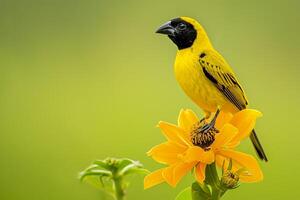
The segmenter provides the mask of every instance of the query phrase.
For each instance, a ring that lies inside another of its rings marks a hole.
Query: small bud
[[[107,165],[111,166],[115,167],[114,166],[118,164],[119,160],[114,158],[107,158],[103,161],[106,162]]]
[[[227,170],[223,175],[221,179],[221,184],[225,187],[229,189],[233,189],[237,187],[238,186],[239,178],[239,177],[238,173],[235,173],[229,170]]]

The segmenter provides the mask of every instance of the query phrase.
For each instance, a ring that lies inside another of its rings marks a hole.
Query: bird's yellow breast
[[[185,49],[177,52],[174,67],[176,79],[186,94],[199,106],[206,112],[215,112],[218,106],[223,106],[226,102],[223,96],[218,89],[214,86],[212,82],[209,81],[205,75],[199,62],[199,55],[194,53],[193,54],[193,49]]]

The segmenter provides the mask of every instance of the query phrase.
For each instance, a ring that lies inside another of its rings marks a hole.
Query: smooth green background
[[[244,1],[233,0],[213,1],[204,0],[188,1],[172,0],[168,1],[62,0],[0,0],[0,159],[1,182],[0,187],[0,200],[28,200],[91,200],[102,199],[100,192],[86,184],[78,183],[77,174],[95,159],[108,156],[127,157],[140,160],[150,171],[162,167],[146,156],[146,151],[156,144],[163,142],[164,138],[155,126],[160,119],[175,123],[180,108],[191,108],[201,115],[201,111],[184,95],[176,82],[173,73],[173,65],[176,48],[165,36],[153,34],[157,27],[171,18],[184,15],[198,19],[206,29],[214,45],[224,56],[234,69],[246,91],[252,108],[260,109],[265,115],[259,120],[256,128],[270,160],[270,163],[260,163],[265,175],[264,181],[256,184],[243,184],[239,189],[229,192],[224,199],[273,199],[296,199],[300,195],[299,184],[300,153],[299,146],[299,104],[300,28],[300,4],[298,0],[274,1],[262,1],[258,0]],[[128,192],[128,199],[174,199],[177,193],[191,183],[192,177],[188,176],[174,189],[164,184],[145,191],[142,187],[142,177],[135,176]],[[248,140],[242,144],[241,149],[249,153],[255,154]]]

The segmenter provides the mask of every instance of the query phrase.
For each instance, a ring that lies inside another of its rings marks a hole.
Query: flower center
[[[226,187],[230,189],[232,189],[236,187],[238,183],[239,179],[239,175],[238,174],[233,172],[229,170],[227,171],[223,174],[223,175],[221,179],[221,183]]]
[[[215,136],[219,131],[213,126],[206,128],[208,124],[204,121],[206,120],[201,120],[200,122],[196,123],[192,129],[191,134],[191,139],[192,143],[196,146],[198,146],[207,151],[212,143],[215,141]]]

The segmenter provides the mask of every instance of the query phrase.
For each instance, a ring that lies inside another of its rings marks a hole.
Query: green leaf
[[[211,187],[209,185],[203,184],[199,184],[198,182],[198,184],[204,192],[208,194],[208,195],[211,194]]]
[[[142,165],[142,164],[137,161],[136,161],[132,162],[133,163],[127,165],[120,169],[119,168],[118,176],[123,176],[135,173],[140,174],[145,174],[149,173],[148,170],[144,169]]]
[[[186,188],[179,193],[175,199],[176,200],[192,200],[191,189],[191,187],[188,187]]]
[[[99,167],[103,168],[104,169],[110,170],[110,166],[107,164],[108,163],[102,160],[95,160],[93,163],[93,164],[98,166]]]
[[[92,186],[97,188],[98,189],[104,189],[106,186],[106,188],[111,187],[112,183],[107,180],[104,180],[104,177],[101,177],[101,178],[97,176],[86,176],[83,181],[86,183],[87,183]]]
[[[104,176],[111,177],[112,175],[112,173],[111,172],[107,170],[95,169],[89,169],[91,170],[84,171],[80,173],[79,174],[79,178],[81,181],[87,176],[98,176],[102,177]]]
[[[209,200],[211,196],[210,193],[205,192],[208,190],[207,186],[200,186],[198,182],[194,182],[192,185],[192,199],[195,200]]]
[[[144,174],[145,175],[150,173],[147,169],[141,168],[134,168],[127,170],[124,174],[123,172],[123,176],[135,174],[142,174],[143,175]]]
[[[114,196],[115,196],[114,191],[113,184],[111,179],[107,179],[107,177],[103,177],[101,178],[97,176],[87,176],[84,178],[84,182],[93,187],[99,190],[100,192],[101,198],[99,199],[111,200],[115,199]],[[100,178],[101,180],[101,181],[99,180]],[[102,184],[101,182],[102,180]]]
[[[95,170],[102,170],[102,168],[97,165],[93,164],[89,166],[81,173],[90,171]]]
[[[142,164],[140,162],[132,160],[127,158],[123,158],[122,160],[121,158],[117,166],[118,170],[119,171],[124,170],[122,169],[128,166],[128,165],[132,165],[132,164],[136,166],[141,166],[142,168]]]

